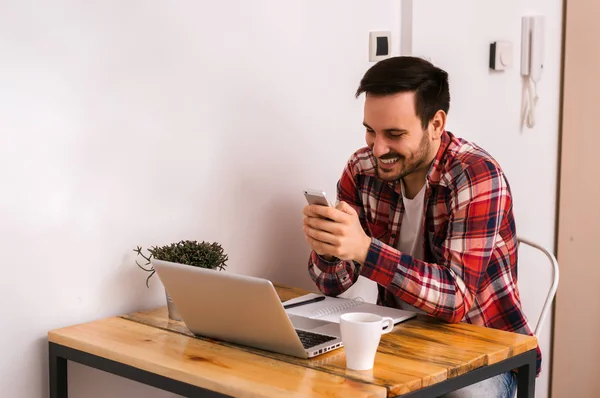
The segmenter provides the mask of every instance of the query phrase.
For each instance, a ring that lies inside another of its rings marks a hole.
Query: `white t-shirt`
[[[411,255],[414,259],[423,260],[423,235],[422,231],[424,208],[424,198],[426,187],[425,183],[418,194],[412,199],[408,199],[405,195],[404,181],[401,184],[403,201],[405,210],[403,216],[397,248],[403,253]],[[423,311],[412,306],[397,298],[396,299],[398,305],[403,309],[415,312],[423,313]]]
[[[408,199],[405,195],[404,183],[402,181],[402,195],[405,210],[403,216],[398,244],[397,248],[402,252],[410,255],[418,259],[422,260],[423,256],[422,226],[424,205],[424,197],[426,186],[425,184],[413,199]]]

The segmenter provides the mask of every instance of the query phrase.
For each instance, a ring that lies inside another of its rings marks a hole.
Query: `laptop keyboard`
[[[310,332],[295,329],[305,349],[308,349],[319,345],[336,339],[336,337]]]

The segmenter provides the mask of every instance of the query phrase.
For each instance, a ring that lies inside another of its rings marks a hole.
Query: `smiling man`
[[[327,295],[339,295],[350,287],[362,276],[375,281],[379,289],[378,304],[425,313],[449,322],[464,322],[531,335],[531,330],[522,311],[517,283],[517,243],[512,198],[508,182],[499,164],[481,147],[455,136],[445,129],[450,97],[447,73],[421,58],[395,57],[380,62],[367,70],[355,95],[365,94],[364,119],[367,146],[356,151],[349,159],[338,182],[338,204],[335,208],[313,205],[304,207],[304,233],[313,251],[309,260],[309,273],[319,289]],[[516,375],[511,371],[448,395],[452,397],[482,396],[513,397],[516,387]],[[541,354],[538,347],[538,375],[541,363]]]

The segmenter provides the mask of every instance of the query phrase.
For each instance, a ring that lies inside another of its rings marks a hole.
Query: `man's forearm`
[[[463,280],[450,271],[448,267],[417,260],[380,241],[374,239],[365,262],[358,272],[363,276],[377,283],[385,288],[391,293],[405,302],[418,308],[429,314],[450,322],[457,322],[463,319],[472,302],[472,297]]]

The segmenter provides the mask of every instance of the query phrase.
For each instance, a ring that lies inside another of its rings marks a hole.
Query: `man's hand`
[[[308,205],[303,208],[304,220],[303,229],[307,240],[312,249],[319,255],[334,256],[342,260],[352,260],[364,264],[371,242],[371,238],[367,236],[362,228],[357,213],[351,206],[344,202],[340,202],[335,208],[317,205]]]

